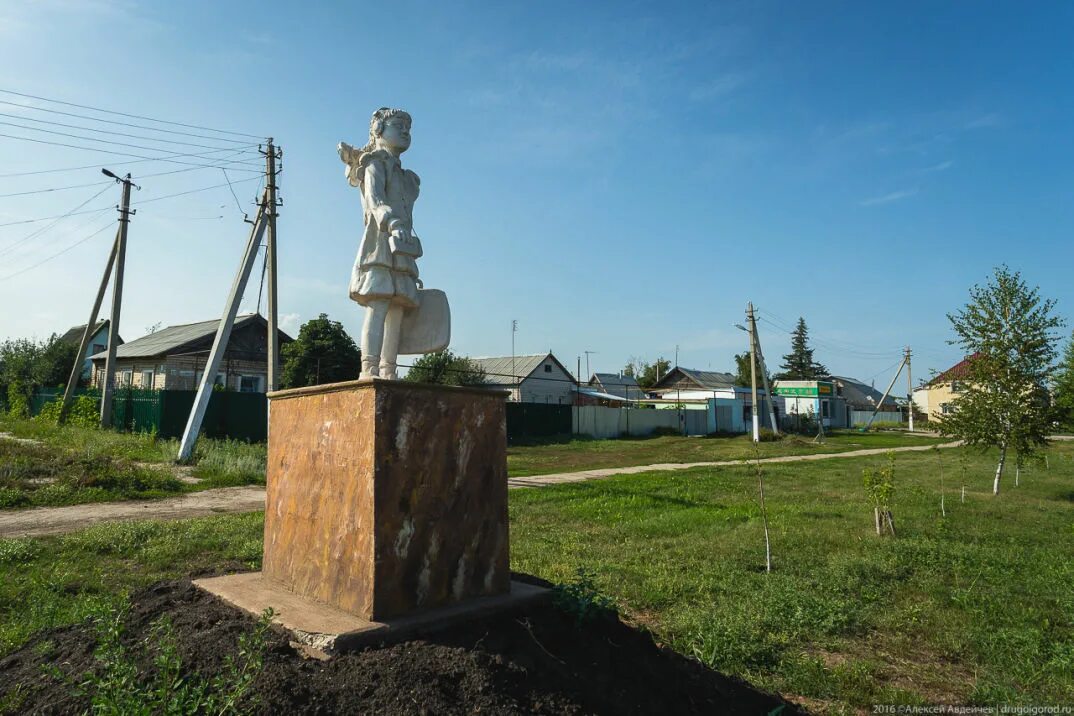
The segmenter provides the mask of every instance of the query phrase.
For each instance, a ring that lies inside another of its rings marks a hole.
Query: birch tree
[[[1064,320],[1053,314],[1055,300],[1041,298],[1037,287],[1029,288],[1018,272],[1013,272],[1004,265],[997,268],[984,286],[976,285],[970,289],[970,300],[964,308],[948,315],[957,338],[949,343],[960,346],[970,358],[963,389],[954,402],[955,412],[944,416],[939,428],[943,434],[962,439],[967,445],[982,448],[996,447],[1000,452],[993,483],[993,494],[998,494],[1008,454],[1011,450],[1026,458],[1046,444],[1052,421],[1046,386],[1056,354],[1057,332]]]

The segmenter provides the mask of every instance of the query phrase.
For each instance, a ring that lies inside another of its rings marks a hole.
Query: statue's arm
[[[378,227],[383,231],[388,231],[393,228],[391,224],[395,218],[392,210],[387,201],[385,189],[385,168],[382,162],[373,159],[368,165],[365,170],[364,194],[365,198],[365,205],[375,218]]]

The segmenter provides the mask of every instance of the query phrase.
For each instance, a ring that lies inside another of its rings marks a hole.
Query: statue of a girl
[[[338,145],[339,156],[347,166],[346,175],[351,186],[360,187],[364,217],[364,231],[350,281],[349,297],[367,309],[361,336],[362,366],[361,377],[397,378],[397,357],[402,347],[404,353],[426,353],[446,348],[450,322],[443,292],[422,290],[416,260],[422,255],[421,242],[413,232],[412,210],[419,193],[420,179],[414,172],[402,167],[399,156],[410,147],[411,116],[404,110],[380,108],[372,116],[368,143],[359,150],[343,142]],[[423,303],[429,304],[426,310],[420,311]]]

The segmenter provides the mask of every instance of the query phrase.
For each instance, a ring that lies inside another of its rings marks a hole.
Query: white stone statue
[[[411,116],[404,110],[380,108],[372,116],[367,144],[358,150],[342,141],[337,148],[351,186],[360,188],[364,217],[364,231],[350,281],[349,297],[367,309],[361,334],[362,368],[361,377],[397,378],[397,355],[434,352],[446,348],[450,337],[450,314],[446,297],[442,291],[422,288],[416,261],[422,254],[421,242],[413,231],[412,210],[419,193],[420,179],[414,172],[401,166],[400,155],[410,147]]]

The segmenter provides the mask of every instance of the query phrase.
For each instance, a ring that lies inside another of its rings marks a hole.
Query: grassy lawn
[[[754,445],[748,435],[733,436],[687,437],[673,436],[611,440],[577,440],[569,442],[508,447],[508,468],[510,476],[524,476],[602,468],[669,463],[685,463],[752,459],[755,454]],[[761,457],[841,452],[860,449],[936,444],[943,441],[934,437],[896,432],[880,432],[862,433],[845,431],[828,435],[824,443],[814,443],[811,438],[788,436],[781,440],[760,443],[758,447]]]
[[[694,655],[714,667],[805,701],[815,711],[851,713],[872,703],[959,702],[1070,703],[1074,693],[1074,445],[1059,443],[1049,451],[1050,465],[1023,470],[1019,488],[1010,475],[999,498],[990,496],[991,457],[960,450],[897,455],[894,512],[898,538],[876,538],[861,485],[861,468],[885,462],[883,457],[765,466],[775,571],[766,575],[754,469],[737,467],[630,476],[511,493],[512,567],[556,581],[570,581],[584,568],[627,615],[679,651]],[[0,540],[0,655],[40,628],[77,621],[118,603],[126,592],[160,579],[230,569],[259,567],[263,518],[259,514],[164,522],[111,523],[62,537]],[[939,459],[946,475],[946,519],[939,512]],[[965,504],[958,497],[963,479],[967,487]]]
[[[70,426],[59,427],[34,420],[17,420],[0,416],[0,430],[38,443],[0,439],[0,508],[66,505],[128,499],[150,499],[210,488],[264,483],[265,445],[202,438],[197,445],[193,465],[185,474],[200,480],[196,483],[185,483],[177,479],[169,468],[178,450],[178,441],[160,440],[149,434],[133,434]]]

